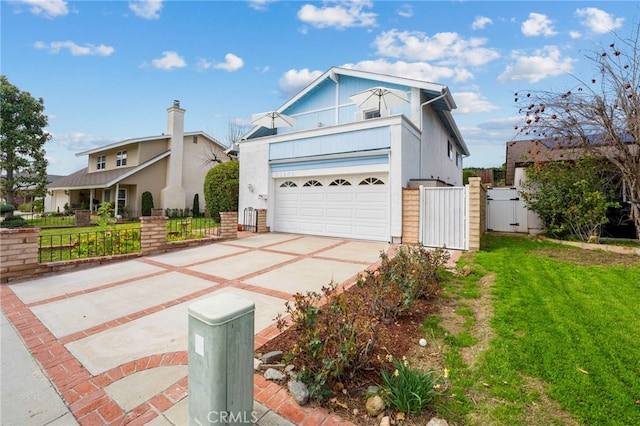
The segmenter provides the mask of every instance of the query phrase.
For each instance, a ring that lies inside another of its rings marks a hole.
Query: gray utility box
[[[190,425],[223,425],[252,424],[256,420],[252,418],[253,408],[253,356],[255,304],[234,294],[224,293],[193,303],[188,307],[189,319],[189,332],[188,353],[189,413]]]

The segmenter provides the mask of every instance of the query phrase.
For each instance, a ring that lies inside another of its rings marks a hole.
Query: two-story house
[[[207,171],[217,162],[231,161],[225,153],[226,147],[202,131],[192,132],[184,132],[184,120],[185,110],[181,108],[179,101],[175,101],[168,110],[167,134],[122,140],[109,145],[78,153],[77,156],[88,156],[87,167],[65,177],[60,178],[48,186],[49,195],[45,201],[45,211],[62,211],[66,203],[71,209],[96,209],[101,202],[113,202],[116,215],[140,215],[142,193],[148,191],[152,194],[155,207],[166,209],[192,209],[194,194],[199,194],[202,199],[204,181]]]
[[[402,189],[411,186],[462,186],[463,157],[468,156],[469,151],[451,114],[456,105],[447,86],[413,79],[342,68],[331,68],[271,114],[273,121],[256,119],[257,125],[244,135],[239,144],[240,171],[239,212],[248,207],[267,210],[267,225],[273,231],[359,239],[402,242]]]

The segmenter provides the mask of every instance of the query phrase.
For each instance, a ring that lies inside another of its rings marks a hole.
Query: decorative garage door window
[[[382,180],[375,177],[370,177],[362,180],[359,184],[360,185],[384,185],[384,183]]]
[[[351,182],[345,179],[335,179],[328,185],[331,186],[351,186]]]
[[[291,181],[285,181],[279,186],[284,188],[289,187],[297,187],[297,184],[295,182]]]
[[[322,183],[317,180],[313,179],[312,179],[310,180],[309,180],[302,185],[305,187],[315,187],[322,186]]]

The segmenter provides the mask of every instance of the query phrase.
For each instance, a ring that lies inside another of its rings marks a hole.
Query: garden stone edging
[[[585,243],[581,242],[568,241],[552,239],[548,237],[538,236],[542,240],[576,247],[589,250],[599,250],[621,254],[633,254],[640,257],[640,248],[621,246],[602,244]]]

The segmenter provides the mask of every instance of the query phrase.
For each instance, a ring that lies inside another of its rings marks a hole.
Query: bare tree
[[[612,44],[587,57],[594,65],[593,77],[585,79],[575,76],[576,85],[569,90],[560,93],[552,91],[536,91],[515,93],[515,101],[523,118],[522,126],[515,126],[523,135],[544,140],[547,145],[557,148],[573,148],[594,153],[607,159],[620,174],[624,188],[624,197],[630,208],[630,217],[640,238],[640,40],[640,23],[627,40],[616,35]]]
[[[235,144],[239,142],[241,138],[248,129],[248,127],[237,120],[229,119],[227,129],[227,134],[223,142],[231,151]],[[223,159],[230,156],[225,152],[222,152],[213,145],[208,145],[208,146],[203,158],[203,165],[211,167],[223,162]]]

